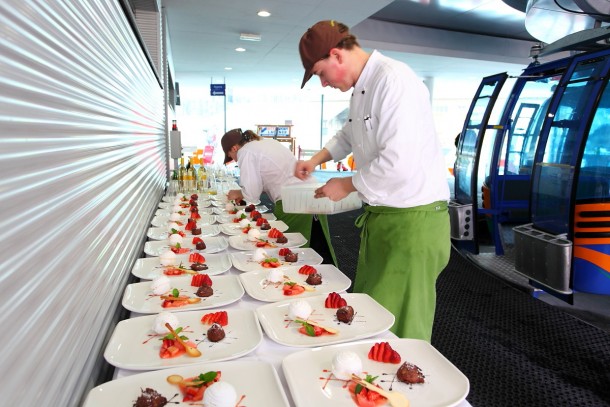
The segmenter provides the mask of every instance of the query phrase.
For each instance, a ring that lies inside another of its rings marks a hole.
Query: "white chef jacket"
[[[281,186],[304,182],[294,176],[296,158],[289,149],[276,140],[270,139],[262,139],[258,141],[254,140],[243,145],[237,152],[237,160],[240,170],[240,184],[245,201],[252,202],[259,200],[262,192],[266,192],[270,199],[275,202],[281,198]]]
[[[447,170],[439,141],[436,135],[428,91],[425,85],[406,64],[384,56],[375,50],[370,56],[354,88],[350,103],[349,118],[343,127],[325,146],[335,161],[341,160],[353,151],[357,171],[353,177],[353,183],[363,201],[372,205],[380,205],[401,208],[411,207],[449,200],[449,188],[447,178]]]

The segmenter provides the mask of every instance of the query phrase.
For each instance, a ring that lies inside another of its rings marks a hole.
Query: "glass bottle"
[[[194,192],[196,189],[196,179],[197,181],[195,166],[193,162],[193,157],[189,157],[188,176],[188,187],[190,191]]]
[[[186,170],[185,166],[184,165],[184,157],[180,157],[180,165],[178,171],[179,191],[184,194],[185,190]]]

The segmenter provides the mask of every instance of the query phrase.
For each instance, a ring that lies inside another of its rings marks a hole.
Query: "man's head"
[[[221,140],[221,145],[225,154],[224,164],[225,164],[235,159],[229,155],[232,153],[232,148],[237,145],[241,142],[243,138],[243,134],[241,129],[237,128],[229,131],[224,134]]]
[[[302,89],[307,82],[314,74],[313,70],[315,63],[328,57],[332,48],[344,48],[348,44],[343,44],[345,40],[352,40],[349,46],[358,45],[353,35],[351,35],[347,26],[334,20],[325,20],[317,23],[307,30],[303,35],[299,44],[299,50],[301,58],[305,71],[301,87]]]

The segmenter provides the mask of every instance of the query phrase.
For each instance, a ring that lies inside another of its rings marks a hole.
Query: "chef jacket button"
[[[352,119],[350,117],[349,122],[352,122]]]
[[[361,90],[363,91],[360,93],[365,94],[365,90]]]

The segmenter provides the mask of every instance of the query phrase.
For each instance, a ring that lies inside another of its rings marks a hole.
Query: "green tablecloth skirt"
[[[356,226],[361,227],[361,243],[356,276],[354,284],[354,292],[367,293],[395,315],[396,319],[391,331],[401,338],[415,338],[430,341],[436,304],[436,279],[448,262],[450,253],[450,226],[447,203],[441,201],[426,205],[410,208],[395,208],[365,205],[365,211],[356,221]]]

